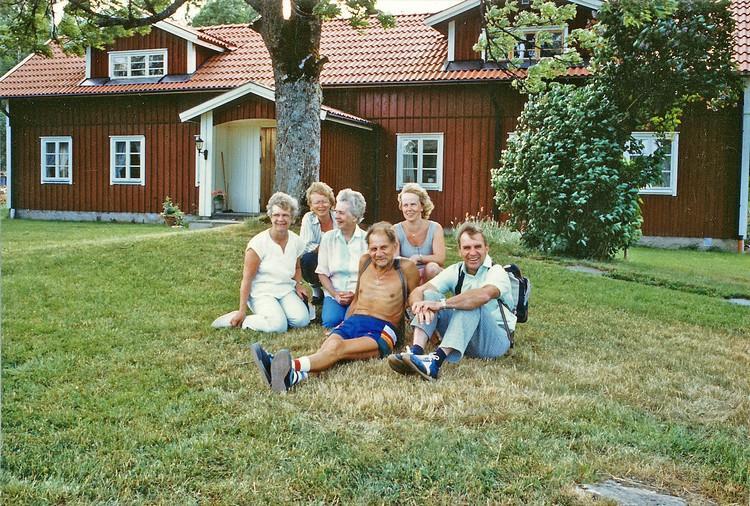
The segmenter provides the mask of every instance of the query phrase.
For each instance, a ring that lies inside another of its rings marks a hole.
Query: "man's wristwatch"
[[[446,300],[445,298],[441,298],[440,301],[440,309],[446,309],[447,307]]]

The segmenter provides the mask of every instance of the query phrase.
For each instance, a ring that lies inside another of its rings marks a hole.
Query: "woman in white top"
[[[318,250],[323,234],[337,227],[332,209],[335,204],[335,199],[333,191],[330,186],[322,182],[313,182],[306,192],[306,198],[310,211],[303,216],[301,224],[300,235],[305,243],[305,251],[300,260],[303,278],[313,287],[313,303],[320,303],[323,299],[323,294],[318,276],[315,272],[318,264]]]
[[[407,258],[416,264],[420,273],[420,283],[425,283],[442,271],[445,260],[445,245],[443,228],[439,223],[428,220],[434,206],[427,192],[418,183],[406,183],[398,196],[399,207],[403,214],[404,220],[394,226],[400,245],[400,256]]]
[[[214,322],[214,327],[241,326],[245,328],[266,332],[284,332],[290,327],[303,327],[309,324],[310,318],[308,306],[303,300],[307,296],[302,285],[302,279],[299,258],[304,250],[305,243],[297,234],[289,230],[298,212],[298,203],[295,199],[284,193],[278,192],[271,196],[267,205],[267,212],[271,219],[271,227],[253,237],[248,243],[245,253],[242,281],[240,286],[239,309],[221,317]],[[248,306],[254,314],[246,315]]]
[[[336,198],[335,217],[337,228],[324,234],[319,250],[317,271],[321,285],[326,293],[323,303],[322,314],[322,325],[327,328],[333,328],[344,320],[347,310],[353,299],[356,287],[360,257],[368,250],[364,231],[358,226],[364,216],[366,205],[365,199],[361,193],[348,188],[340,191]]]

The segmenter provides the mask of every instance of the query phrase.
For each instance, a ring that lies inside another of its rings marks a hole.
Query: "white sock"
[[[293,360],[293,370],[306,373],[310,371],[311,367],[310,360],[308,356],[304,356],[297,359]]]

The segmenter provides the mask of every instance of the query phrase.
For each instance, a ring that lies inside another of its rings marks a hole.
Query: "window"
[[[67,136],[59,137],[41,137],[41,183],[59,183],[72,184],[72,138]]]
[[[429,134],[397,134],[397,189],[401,188],[405,183],[414,182],[419,183],[424,189],[442,190],[443,144],[443,133],[431,133]]]
[[[136,184],[145,185],[145,143],[144,136],[114,136],[110,137],[110,184]]]
[[[538,59],[541,57],[548,57],[562,54],[564,50],[564,43],[567,31],[567,27],[553,27],[551,28],[529,28],[525,29],[520,33],[519,37],[524,40],[517,43],[511,58],[530,59]]]
[[[678,145],[679,134],[675,132],[665,133],[666,138],[662,140],[665,152],[665,157],[662,162],[661,181],[655,185],[649,186],[640,190],[640,194],[651,194],[677,196]],[[643,146],[643,151],[642,155],[649,155],[656,151],[659,138],[655,133],[647,132],[634,132],[632,135],[635,140],[640,142]],[[627,158],[638,155],[633,155],[626,153]]]
[[[109,75],[111,79],[145,78],[152,77],[160,77],[167,74],[166,62],[167,62],[167,49],[158,49],[156,50],[109,52]]]

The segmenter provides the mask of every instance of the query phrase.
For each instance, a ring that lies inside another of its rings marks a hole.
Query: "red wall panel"
[[[91,73],[91,78],[108,77],[108,52],[147,49],[167,49],[167,74],[187,74],[187,41],[157,28],[153,28],[148,35],[136,35],[126,38],[117,39],[114,44],[102,50],[92,48],[91,54],[92,58]]]
[[[705,111],[695,106],[684,118],[680,128],[677,187],[677,196],[643,195],[642,213],[644,218],[643,233],[649,236],[736,238],[738,226],[740,150],[741,142],[740,106],[719,113]]]
[[[169,194],[188,214],[197,211],[199,190],[195,186],[195,151],[193,135],[199,132],[198,123],[180,123],[178,113],[209,97],[197,95],[164,95],[160,96],[16,100],[12,101],[13,169],[14,207],[22,209],[109,212],[161,212],[161,202]],[[145,135],[145,185],[110,185],[109,145],[111,135]],[[40,136],[72,136],[73,184],[40,184]]]
[[[490,169],[496,165],[495,146],[495,124],[497,114],[503,119],[503,125],[514,124],[521,109],[521,97],[507,85],[445,85],[325,90],[325,103],[368,119],[379,125],[376,138],[377,192],[375,206],[371,202],[368,209],[377,208],[378,218],[396,222],[402,219],[397,206],[396,175],[396,134],[401,133],[444,133],[443,190],[429,192],[436,207],[431,217],[445,225],[463,218],[466,213],[491,212],[493,205],[490,184]],[[493,105],[493,95],[501,106],[498,110]],[[379,109],[370,104],[381,104]]]

